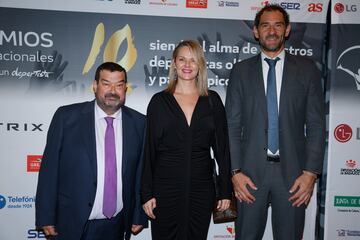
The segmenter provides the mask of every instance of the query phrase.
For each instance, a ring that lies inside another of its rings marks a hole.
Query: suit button
[[[93,205],[93,204],[89,202],[88,205],[90,207],[94,206]]]
[[[267,150],[267,148],[265,147],[262,149]]]

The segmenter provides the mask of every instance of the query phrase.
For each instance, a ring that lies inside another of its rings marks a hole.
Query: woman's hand
[[[218,201],[217,204],[217,210],[222,211],[223,211],[227,210],[230,206],[230,204],[231,200],[227,199],[222,199]]]
[[[143,208],[145,212],[150,218],[155,219],[155,216],[153,212],[153,209],[156,208],[156,200],[157,199],[153,198],[151,199],[144,204],[143,203]]]

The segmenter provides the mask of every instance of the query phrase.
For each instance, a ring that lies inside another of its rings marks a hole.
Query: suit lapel
[[[131,148],[132,143],[131,142],[132,137],[131,136],[131,126],[132,126],[131,122],[132,120],[130,114],[128,110],[124,105],[122,108],[122,132],[123,130],[122,139],[122,146],[122,172],[123,176],[125,176],[126,168],[127,168],[128,152]]]
[[[259,97],[259,101],[261,110],[264,116],[267,118],[267,102],[265,92],[264,82],[263,75],[262,65],[261,54],[259,54],[256,59],[256,60],[255,64],[252,65],[253,71],[252,69],[252,74],[254,74],[254,78],[253,78],[255,82],[254,83],[256,87],[254,88],[257,90],[257,94]]]
[[[81,130],[82,138],[82,140],[85,145],[86,151],[88,155],[93,173],[96,179],[97,173],[96,148],[95,127],[95,122],[94,107],[95,101],[93,101],[88,103],[84,106],[82,113],[82,118],[80,126]]]
[[[297,69],[294,63],[292,62],[290,57],[288,53],[285,54],[284,65],[283,74],[282,79],[280,95],[279,108],[279,118],[280,118],[283,111],[284,111],[284,107],[287,101],[286,98],[288,90],[289,84],[291,84],[291,82],[297,74]]]

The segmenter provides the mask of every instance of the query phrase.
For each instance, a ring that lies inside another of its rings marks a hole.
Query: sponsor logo
[[[266,5],[270,4],[270,1],[261,1],[260,3],[260,7],[259,5],[253,6],[250,7],[250,10],[255,11],[260,11],[262,7],[266,6]]]
[[[2,45],[6,42],[15,46],[40,47],[39,46],[46,48],[49,48],[53,46],[52,33],[48,32],[36,33],[38,32],[28,31],[29,32],[17,31],[5,32],[2,30],[0,30],[0,45]]]
[[[4,208],[6,205],[6,198],[4,196],[0,195],[0,209]]]
[[[345,4],[345,5],[341,3],[336,3],[334,6],[334,11],[339,14],[343,13],[344,11],[347,12],[357,12],[357,5],[352,4],[352,5]]]
[[[231,225],[226,225],[225,228],[222,233],[220,231],[219,234],[214,235],[214,238],[212,239],[233,239],[235,236],[235,228],[233,224],[229,224]]]
[[[341,3],[337,3],[334,5],[334,9],[336,13],[342,13],[343,12],[345,8],[343,4]]]
[[[156,1],[150,1],[149,4],[152,5],[170,6],[178,6],[178,5],[177,1],[162,0],[158,0]]]
[[[336,140],[342,143],[344,143],[350,140],[352,136],[352,130],[350,126],[346,124],[339,124],[334,130],[334,135]]]
[[[124,3],[127,4],[135,4],[140,5],[141,4],[141,0],[124,0]]]
[[[39,231],[35,229],[29,229],[27,232],[27,239],[45,239],[46,237],[43,231]]]
[[[41,164],[42,156],[43,155],[28,155],[27,158],[27,172],[39,172]]]
[[[42,126],[43,128],[43,123],[26,123],[10,122],[4,123],[6,122],[0,122],[0,131],[19,132],[28,132],[43,131]]]
[[[356,168],[356,161],[354,160],[347,160],[345,163],[345,164],[347,168],[341,168],[340,170],[340,174],[343,175],[360,175],[360,169],[358,168]]]
[[[239,2],[235,1],[218,1],[218,6],[221,7],[239,7]]]
[[[33,208],[35,203],[35,197],[25,196],[7,196],[7,197],[0,195],[0,209],[5,207],[6,205],[8,209],[9,208],[18,208],[16,209],[22,208],[26,209],[31,208]]]
[[[112,61],[118,63],[124,67],[128,72],[135,65],[137,58],[137,51],[132,34],[131,27],[127,24],[122,28],[112,33],[112,32],[106,34],[105,30],[105,26],[103,23],[99,23],[96,28],[94,34],[91,48],[86,61],[83,67],[82,74],[87,75],[94,66],[98,58],[102,58],[104,62]],[[131,93],[137,86],[132,84],[127,84],[127,93]],[[122,51],[120,51],[122,45],[127,47],[125,53]],[[105,42],[107,34],[112,36]],[[119,58],[120,53],[123,53],[122,58]]]
[[[207,8],[208,1],[206,0],[186,0],[186,7],[189,8]]]
[[[338,229],[337,232],[338,232],[338,236],[345,236],[345,230],[341,229]]]
[[[352,236],[360,236],[360,230],[350,230],[340,229],[335,230],[337,231],[339,237]]]
[[[300,10],[300,3],[294,2],[282,2],[281,1],[280,6],[287,10]]]
[[[346,162],[346,166],[351,167],[349,168],[354,168],[356,165],[356,161],[354,160],[347,160]]]
[[[322,12],[323,8],[323,4],[321,3],[311,3],[309,4],[308,5],[308,12]]]
[[[354,64],[354,60],[353,59],[357,59],[357,57],[359,53],[360,45],[355,45],[343,51],[338,58],[336,63],[337,69],[342,71],[346,73],[352,77],[355,83],[357,90],[359,90],[360,92],[360,66],[348,66],[346,65]],[[349,55],[354,56],[354,58],[350,61],[349,59],[348,64],[344,63],[344,60],[343,62],[342,58],[349,53]],[[355,63],[356,64],[357,64],[356,60]],[[354,52],[355,50],[355,54]]]
[[[351,207],[353,208],[360,207],[360,197],[358,196],[335,196],[334,199],[334,206],[339,207]],[[357,210],[357,212],[360,212],[360,211]]]

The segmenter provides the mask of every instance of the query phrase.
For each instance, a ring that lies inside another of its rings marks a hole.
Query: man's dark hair
[[[258,28],[260,23],[260,19],[264,12],[269,12],[278,11],[282,13],[284,20],[286,28],[288,26],[290,22],[289,15],[284,8],[277,4],[269,4],[265,6],[258,12],[257,13],[254,22],[254,27],[255,25],[257,29]]]
[[[125,78],[125,83],[127,83],[127,75],[126,71],[123,67],[116,63],[112,62],[104,62],[106,63],[102,63],[96,70],[95,77],[96,82],[99,83],[100,73],[103,70],[107,70],[111,72],[116,72],[116,71],[120,72],[124,72]]]

